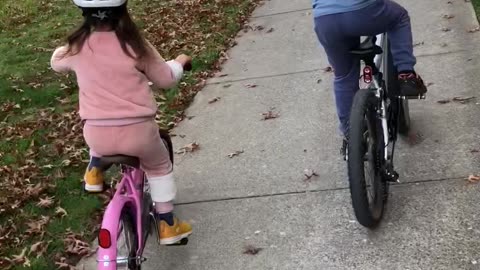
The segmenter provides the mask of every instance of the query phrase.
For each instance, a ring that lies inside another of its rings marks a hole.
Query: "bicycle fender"
[[[122,210],[123,210],[126,204],[130,204],[134,207],[135,203],[133,199],[125,196],[115,196],[110,202],[103,216],[102,224],[101,229],[107,229],[110,233],[111,244],[109,248],[106,249],[99,246],[97,252],[97,270],[116,270],[117,265],[116,261],[117,255],[117,240],[118,232]]]

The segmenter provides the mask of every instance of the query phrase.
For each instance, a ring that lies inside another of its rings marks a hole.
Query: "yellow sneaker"
[[[166,221],[162,220],[161,219],[159,227],[160,233],[160,245],[169,245],[174,244],[187,237],[192,233],[192,228],[190,224],[186,222],[182,221],[181,222],[178,218],[174,218],[174,222],[171,227]]]
[[[86,170],[84,177],[85,186],[85,190],[88,192],[95,193],[102,192],[103,190],[103,186],[104,180],[103,173],[99,168],[95,167],[88,168],[90,167],[89,165]]]

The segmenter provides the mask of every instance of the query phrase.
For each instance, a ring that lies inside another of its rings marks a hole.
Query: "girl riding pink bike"
[[[149,85],[149,80],[161,88],[171,88],[183,77],[184,66],[190,64],[191,58],[185,55],[178,56],[175,60],[165,61],[150,43],[143,38],[128,13],[127,0],[74,0],[75,4],[83,11],[84,23],[67,38],[68,44],[56,49],[51,60],[52,69],[58,72],[66,72],[73,71],[76,75],[79,88],[79,97],[80,117],[85,121],[84,137],[91,151],[91,158],[84,178],[86,190],[90,192],[100,192],[104,190],[102,167],[102,158],[119,154],[138,158],[140,170],[123,170],[131,177],[123,186],[129,186],[130,190],[135,188],[131,183],[137,184],[143,180],[143,171],[147,176],[151,197],[155,206],[155,218],[161,244],[173,244],[189,236],[193,232],[190,224],[181,221],[173,215],[173,200],[176,194],[176,187],[172,173],[173,167],[166,147],[160,135],[154,119],[157,109],[155,100]],[[132,193],[130,198],[139,197]]]

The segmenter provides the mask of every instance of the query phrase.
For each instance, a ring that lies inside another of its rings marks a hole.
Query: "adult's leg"
[[[372,36],[387,32],[390,40],[390,44],[393,57],[394,64],[399,71],[413,71],[416,63],[416,59],[413,54],[413,46],[412,33],[409,14],[404,8],[394,1],[386,0],[378,0],[377,2],[363,9],[347,13],[340,14],[341,19],[339,21],[345,34],[352,37],[365,36]]]
[[[354,96],[359,87],[359,77],[360,67],[359,60],[352,56],[349,51],[359,45],[360,37],[348,37],[343,34],[342,30],[338,26],[340,16],[336,15],[320,17],[315,19],[315,32],[327,55],[328,59],[334,70],[334,90],[337,113],[340,123],[340,129],[344,136],[348,136],[349,118]]]

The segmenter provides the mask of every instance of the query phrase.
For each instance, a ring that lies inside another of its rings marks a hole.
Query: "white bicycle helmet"
[[[126,0],[73,0],[74,3],[78,6],[82,8],[102,8],[117,7],[122,5],[126,3],[128,1]]]

